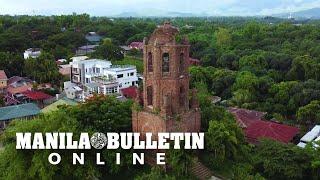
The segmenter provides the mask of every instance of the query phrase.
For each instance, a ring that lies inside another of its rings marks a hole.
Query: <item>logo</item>
[[[199,150],[204,149],[204,133],[159,133],[155,136],[151,133],[139,134],[141,133],[118,133],[110,132],[105,134],[100,132],[93,133],[93,134],[90,138],[88,133],[82,132],[77,140],[74,140],[73,133],[69,132],[60,132],[58,133],[16,133],[16,149],[19,150],[66,150],[84,150],[93,148],[98,150],[109,149],[107,150],[125,149],[148,150],[156,150],[181,149]],[[79,164],[83,165],[85,162],[85,153],[76,153],[72,152],[73,162],[74,165]],[[60,154],[55,151],[48,156],[48,162],[53,165],[56,165],[60,163],[62,158]],[[133,153],[132,160],[132,164],[144,164],[144,153]],[[159,151],[156,155],[156,163],[160,165],[165,165],[165,153]],[[97,152],[96,155],[96,165],[102,165],[106,164],[101,159],[101,153]],[[121,153],[116,153],[115,160],[116,164],[120,164]]]
[[[90,141],[91,141],[91,145],[96,149],[103,149],[107,144],[107,138],[105,134],[101,133],[94,133],[91,138]]]

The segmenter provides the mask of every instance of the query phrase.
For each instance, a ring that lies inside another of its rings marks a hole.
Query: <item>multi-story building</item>
[[[81,84],[85,92],[85,94],[89,95],[93,93],[107,94],[120,93],[120,89],[126,88],[132,86],[138,86],[138,80],[137,71],[135,66],[126,65],[122,66],[112,66],[110,61],[95,59],[86,60],[84,59],[77,59],[70,63],[71,67],[71,81],[74,83]]]
[[[110,61],[95,59],[91,59],[89,60],[80,60],[74,61],[70,63],[71,67],[71,81],[77,83],[85,84],[87,83],[91,83],[94,77],[101,76],[103,76],[105,70],[110,68],[112,64],[111,63]]]
[[[7,85],[8,79],[4,70],[0,70],[0,94],[5,94],[7,87]]]
[[[24,55],[24,59],[35,58],[39,57],[41,54],[41,49],[39,48],[30,48],[26,50],[25,49]]]
[[[103,94],[110,94],[119,93],[119,84],[113,76],[109,75],[110,76],[102,76],[96,77],[92,80],[95,82],[91,83],[87,83],[85,86],[87,90],[86,92],[90,94],[94,93]]]
[[[138,80],[136,67],[131,65],[122,65],[124,66],[119,65],[115,65],[110,68],[105,70],[105,75],[110,75],[114,77],[119,84],[119,89],[127,88],[131,86],[137,86],[138,84]]]

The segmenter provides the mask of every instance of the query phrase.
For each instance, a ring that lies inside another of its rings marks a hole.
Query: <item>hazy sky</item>
[[[167,11],[201,14],[205,13],[209,15],[265,15],[286,12],[292,12],[316,7],[320,7],[320,0],[0,0],[0,14],[31,14],[29,15],[40,14],[48,15],[57,14],[69,14],[73,12],[80,13],[87,13],[91,15],[105,16],[116,15],[125,12],[137,12],[141,14],[150,15]]]

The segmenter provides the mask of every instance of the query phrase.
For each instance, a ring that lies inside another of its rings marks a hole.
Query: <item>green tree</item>
[[[265,177],[269,179],[310,179],[312,174],[310,173],[311,167],[310,165],[311,157],[306,150],[300,148],[295,145],[289,144],[289,145],[270,140],[263,140],[257,147],[254,151],[254,157],[253,161],[255,169],[259,172]]]
[[[135,180],[162,180],[160,179],[167,180],[175,180],[177,179],[173,176],[168,175],[163,172],[159,167],[157,168],[158,167],[153,167],[150,171],[149,173],[143,173],[143,174],[136,177],[135,176]]]
[[[61,111],[59,111],[52,114],[44,116],[41,116],[32,120],[26,121],[15,121],[11,123],[9,127],[5,132],[3,138],[4,146],[4,150],[0,152],[0,179],[52,179],[71,178],[80,179],[93,177],[94,175],[98,174],[97,170],[93,164],[94,161],[87,159],[87,163],[83,166],[76,166],[72,165],[72,157],[69,151],[57,150],[16,150],[15,145],[16,147],[15,136],[16,132],[43,132],[41,133],[50,132],[55,132],[59,131],[64,132],[73,132],[76,137],[80,131],[76,129],[77,125],[76,120],[68,115],[68,113]],[[62,160],[58,166],[52,166],[48,161],[49,154],[55,152],[61,154]]]
[[[180,149],[170,149],[167,154],[168,157],[168,161],[167,161],[169,165],[172,169],[172,173],[177,177],[188,177],[190,172],[190,168],[193,166],[194,160],[194,156],[195,156],[192,151],[188,150]]]
[[[25,61],[24,71],[26,75],[39,83],[43,83],[48,82],[59,84],[60,76],[57,65],[56,64],[53,56],[45,52],[44,52],[37,58],[30,58]]]
[[[17,76],[23,76],[24,74],[24,69],[23,69],[25,61],[22,57],[22,56],[17,54],[5,52],[0,52],[0,69],[5,71],[8,77]]]
[[[223,28],[219,28],[218,31],[215,32],[216,44],[218,47],[222,49],[227,48],[231,45],[232,39],[231,33],[230,33],[228,29]]]
[[[267,63],[263,55],[258,55],[254,54],[249,56],[244,56],[240,58],[239,63],[239,69],[243,69],[248,70],[254,73],[259,73],[263,72],[266,68],[267,67]]]
[[[220,164],[227,160],[226,159],[230,160],[234,160],[237,159],[242,152],[244,141],[244,137],[241,130],[237,125],[237,124],[233,122],[215,121],[210,121],[209,124],[208,132],[206,134],[206,149],[211,153],[214,158],[215,162],[212,162],[213,166],[217,166],[222,165]]]
[[[97,47],[96,51],[91,54],[92,59],[93,58],[97,58],[109,60],[114,61],[122,60],[124,57],[123,53],[121,48],[112,44],[108,44],[110,45],[101,45],[98,47]]]
[[[236,70],[238,67],[238,63],[239,57],[233,52],[229,52],[224,54],[217,60],[217,65],[221,67],[230,69],[231,70]]]
[[[316,100],[317,101],[313,101],[307,105],[299,108],[296,115],[299,123],[304,124],[310,126],[317,124],[320,122],[320,101]]]
[[[26,150],[22,151],[16,150],[16,141],[15,136],[16,132],[39,132],[43,133],[50,132],[73,132],[74,138],[79,138],[80,132],[89,132],[89,134],[96,132],[104,132],[107,130],[111,132],[123,132],[128,131],[130,117],[131,107],[129,102],[119,102],[115,97],[95,96],[86,103],[73,107],[63,106],[56,111],[45,115],[41,115],[31,120],[25,121],[19,120],[13,121],[3,134],[4,150],[0,152],[0,179],[90,179],[98,177],[113,176],[128,172],[130,168],[132,160],[132,154],[131,150],[126,151],[122,150],[116,151],[112,151],[105,149],[99,151],[92,149],[85,152],[85,165],[72,165],[72,152],[63,150]],[[47,161],[48,155],[54,151],[60,154],[62,159],[59,165],[53,166]],[[102,153],[102,161],[106,162],[106,166],[99,167],[95,164],[97,151]],[[120,151],[121,153],[121,165],[115,165],[115,154]],[[74,151],[79,153],[81,151]]]

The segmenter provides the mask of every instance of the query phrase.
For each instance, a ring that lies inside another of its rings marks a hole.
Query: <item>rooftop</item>
[[[86,46],[82,46],[77,49],[85,50],[92,49],[93,49],[99,46],[100,45],[84,45]]]
[[[189,57],[189,63],[192,65],[200,65],[201,63],[202,62],[198,59],[193,58]]]
[[[131,42],[129,46],[132,48],[141,49],[143,49],[143,44],[144,46],[143,42]]]
[[[131,48],[127,46],[123,45],[124,46],[118,46],[121,48],[126,51],[132,50],[131,49]]]
[[[266,114],[266,112],[261,112],[252,110],[237,108],[232,107],[228,109],[235,117],[239,126],[244,129],[245,135],[246,137],[249,142],[255,144],[259,141],[260,138],[267,138],[275,140],[280,142],[287,143],[291,141],[298,133],[299,132],[299,128],[274,122],[268,121],[263,120],[263,118]]]
[[[59,73],[63,75],[70,75],[71,73],[71,67],[68,63],[67,65],[59,65]]]
[[[82,61],[88,59],[88,57],[86,56],[74,56],[76,57],[72,57],[71,59],[73,62],[78,61]]]
[[[98,42],[103,38],[95,32],[90,32],[84,37],[90,42]]]
[[[36,115],[40,113],[40,110],[37,105],[36,105],[32,103],[28,103],[26,104],[17,105],[13,106],[9,106],[0,108],[0,121],[10,120],[20,118],[32,116]]]
[[[28,98],[32,100],[44,100],[52,98],[53,97],[49,95],[40,91],[28,91],[21,93],[26,96]]]
[[[89,59],[87,60],[77,60],[70,63],[73,64],[82,64],[95,63],[99,63],[111,65],[113,64],[109,61],[100,59]]]
[[[238,125],[242,128],[245,128],[249,126],[256,121],[259,120],[263,119],[263,117],[268,113],[264,112],[262,112],[251,110],[238,108],[232,107],[227,109],[230,111],[228,112],[230,112],[236,117]]]
[[[61,99],[53,103],[46,107],[41,110],[42,113],[47,113],[52,112],[58,110],[58,107],[63,105],[74,106],[78,104],[78,103],[74,101],[67,98],[62,98],[64,99]]]
[[[121,89],[121,93],[124,97],[134,99],[137,97],[137,88],[136,86],[132,86],[127,88]]]
[[[254,144],[257,143],[260,138],[267,138],[275,140],[281,142],[285,143],[289,143],[299,132],[299,128],[282,124],[266,121],[259,120],[253,123],[245,129],[245,134],[248,141]]]
[[[34,52],[40,52],[42,50],[39,48],[30,48],[25,51]]]
[[[112,65],[111,67],[112,68],[106,69],[110,71],[117,72],[131,70],[136,69],[136,66],[132,65]]]
[[[32,81],[29,79],[17,76],[12,76],[14,77],[9,78],[8,82],[8,86],[7,91],[11,94],[15,94],[24,92],[32,89]]]
[[[4,70],[0,70],[0,80],[7,80],[8,79]]]
[[[303,136],[300,141],[305,142],[307,143],[312,141],[316,139],[316,138],[320,136],[320,125],[316,125],[314,128]]]

